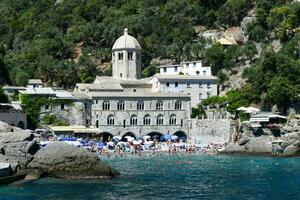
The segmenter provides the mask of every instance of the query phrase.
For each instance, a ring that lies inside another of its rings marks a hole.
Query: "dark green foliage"
[[[40,121],[39,116],[41,108],[41,107],[46,105],[53,106],[59,105],[63,103],[63,104],[68,105],[72,105],[72,101],[71,100],[57,99],[49,99],[48,97],[42,96],[35,96],[25,95],[19,94],[22,108],[26,113],[27,115],[28,124],[28,128],[35,129]]]
[[[199,105],[197,108],[194,108],[193,106],[192,111],[191,118],[198,118],[201,119],[204,115],[205,117],[205,113],[203,107]]]
[[[8,102],[8,98],[0,86],[0,103],[7,103]]]
[[[159,68],[155,65],[149,65],[149,66],[145,68],[142,72],[142,76],[143,78],[148,77],[150,77],[154,75],[159,72]]]
[[[42,122],[49,125],[62,126],[68,126],[69,124],[59,119],[56,116],[48,114],[44,116],[42,120]]]

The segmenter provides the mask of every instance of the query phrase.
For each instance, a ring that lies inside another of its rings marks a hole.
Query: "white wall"
[[[164,80],[160,82],[160,91],[165,92],[177,92],[182,93],[180,92],[190,95],[191,99],[191,105],[192,107],[196,107],[198,103],[200,103],[204,98],[205,100],[208,96],[208,92],[210,96],[214,96],[217,95],[217,85],[215,80]],[[175,82],[177,82],[179,87],[175,87]],[[169,87],[167,87],[167,82],[169,82]],[[190,85],[188,86],[187,82],[190,82]],[[202,85],[199,84],[201,81]],[[199,95],[202,94],[202,96]]]

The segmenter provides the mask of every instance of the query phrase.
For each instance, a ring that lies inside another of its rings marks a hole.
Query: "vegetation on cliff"
[[[299,85],[299,46],[300,4],[289,0],[186,0],[127,0],[91,0],[87,1],[77,0],[27,0],[1,0],[0,8],[0,84],[6,83],[24,86],[29,78],[40,78],[46,83],[70,88],[77,82],[91,82],[96,75],[108,75],[110,70],[105,71],[99,66],[111,60],[111,48],[114,42],[120,35],[125,27],[129,28],[131,34],[137,38],[143,47],[143,64],[145,69],[142,75],[149,76],[156,72],[154,67],[148,64],[154,58],[166,58],[174,61],[204,59],[206,63],[212,65],[213,73],[220,78],[220,83],[226,81],[228,77],[220,72],[221,69],[229,69],[249,61],[252,66],[244,72],[244,77],[248,80],[246,88],[238,92],[242,93],[250,88],[254,95],[242,94],[246,102],[260,102],[267,107],[276,103],[283,110],[296,101],[300,92]],[[256,20],[249,24],[245,34],[249,37],[248,42],[241,46],[227,48],[198,37],[194,27],[203,26],[216,29],[239,26],[242,20],[252,8],[255,8]],[[284,47],[279,51],[274,51],[270,46],[273,40],[279,40]],[[258,52],[257,45],[258,41],[262,47],[261,57],[255,57]]]

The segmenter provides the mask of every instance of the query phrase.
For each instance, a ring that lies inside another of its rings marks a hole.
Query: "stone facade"
[[[27,117],[26,113],[16,110],[1,110],[0,113],[0,121],[6,122],[8,124],[12,126],[16,126],[20,128],[25,129],[27,128]]]
[[[162,134],[169,133],[174,133],[178,131],[182,131],[188,133],[188,119],[190,115],[190,103],[188,97],[179,98],[169,97],[134,97],[134,95],[131,97],[117,97],[113,98],[103,97],[93,97],[92,114],[92,126],[98,128],[104,132],[108,132],[114,135],[123,135],[130,132],[137,136],[141,136],[153,132],[157,132]]]
[[[78,100],[73,100],[71,104],[66,104],[62,103],[57,105],[46,105],[41,108],[40,117],[42,120],[45,115],[49,114],[53,114],[54,115],[59,119],[68,124],[74,126],[79,125],[90,126],[91,122],[91,100],[82,100],[76,99]]]

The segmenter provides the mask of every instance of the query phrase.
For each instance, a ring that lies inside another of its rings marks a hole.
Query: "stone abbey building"
[[[201,100],[213,95],[217,95],[217,89],[216,78],[211,75],[210,67],[203,67],[201,61],[187,62],[180,65],[160,66],[160,72],[152,77],[145,78],[141,79],[141,47],[137,40],[128,34],[128,30],[126,28],[123,35],[117,39],[112,48],[112,76],[97,76],[92,84],[76,84],[73,92],[53,90],[50,88],[44,88],[26,89],[22,94],[37,95],[39,90],[44,96],[47,92],[42,90],[51,91],[50,98],[59,99],[67,99],[74,102],[73,106],[63,105],[52,107],[48,105],[41,109],[41,113],[46,114],[52,114],[59,117],[64,120],[69,122],[71,126],[84,126],[91,131],[112,136],[119,135],[123,136],[127,135],[142,136],[148,134],[176,134],[189,136],[191,107],[196,106]],[[60,132],[68,131],[65,129],[60,130],[56,126],[56,132]]]

